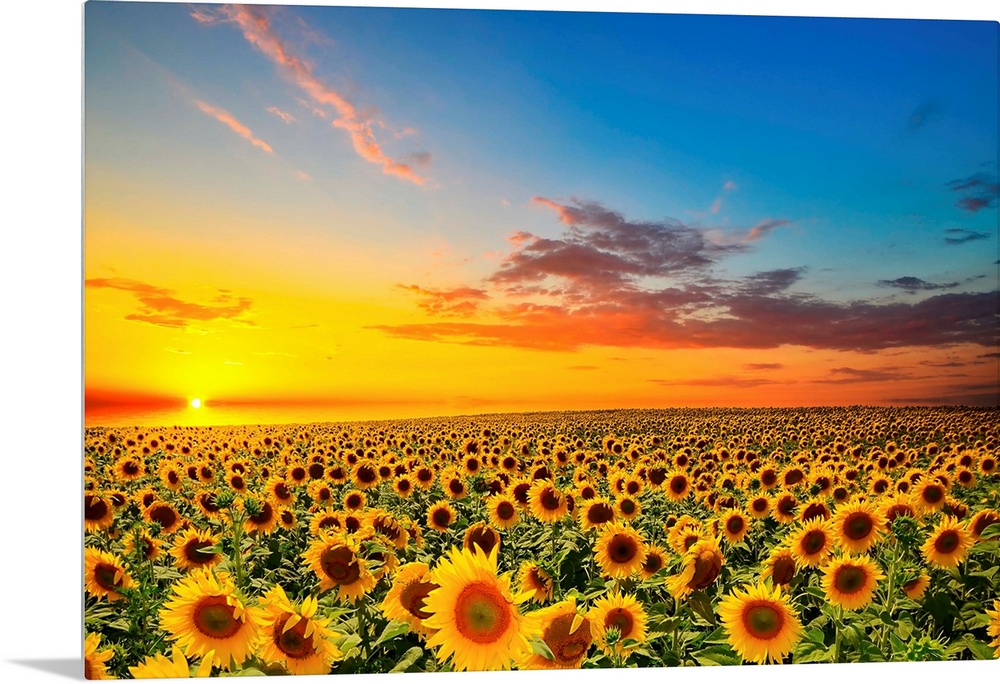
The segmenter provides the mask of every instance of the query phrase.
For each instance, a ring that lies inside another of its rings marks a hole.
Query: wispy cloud
[[[936,98],[928,98],[919,103],[911,113],[907,121],[907,126],[909,130],[914,131],[922,128],[938,120],[943,110],[942,102]]]
[[[138,311],[125,316],[126,320],[138,321],[166,327],[182,328],[193,322],[202,322],[220,319],[230,319],[252,326],[252,322],[241,317],[250,310],[252,300],[244,297],[233,297],[230,292],[222,290],[208,303],[204,304],[186,301],[176,297],[174,291],[134,280],[121,278],[94,278],[85,280],[85,287],[114,289],[132,293],[142,306]]]
[[[1000,190],[1000,184],[996,176],[984,173],[977,173],[963,179],[952,180],[947,184],[950,189],[964,195],[955,203],[958,207],[970,213],[975,213],[981,210],[996,206]]]
[[[901,371],[896,367],[885,367],[873,369],[857,369],[849,367],[831,368],[828,378],[814,381],[825,384],[847,384],[894,381],[911,377],[906,373]]]
[[[201,100],[197,100],[195,103],[200,110],[227,126],[234,132],[241,137],[247,140],[253,145],[261,149],[267,153],[272,154],[273,150],[269,144],[262,140],[254,136],[251,130],[240,122],[234,116],[224,109],[209,104]]]
[[[484,290],[465,287],[446,290],[423,288],[416,285],[399,285],[398,287],[414,294],[419,298],[418,306],[430,314],[452,316],[469,316],[477,312],[481,302],[490,298]]]
[[[987,233],[958,228],[949,228],[944,231],[946,235],[944,242],[949,245],[959,245],[964,243],[986,239],[990,236]]]
[[[890,287],[904,290],[906,292],[912,294],[921,291],[927,291],[949,289],[959,286],[959,282],[943,283],[932,283],[913,276],[905,276],[890,280],[879,280],[878,285],[885,287]]]
[[[778,363],[747,363],[742,366],[744,370],[752,371],[769,370],[778,370],[784,367],[784,364]]]
[[[376,113],[371,109],[360,109],[346,97],[315,75],[312,65],[296,52],[289,43],[278,34],[273,25],[271,9],[259,6],[241,5],[225,5],[215,8],[196,8],[190,15],[201,24],[233,23],[238,26],[247,41],[275,64],[283,75],[298,87],[317,105],[331,107],[337,112],[338,117],[332,121],[334,126],[348,133],[355,151],[362,159],[381,167],[383,173],[401,178],[422,186],[426,180],[410,166],[389,156],[375,137],[373,126],[377,124]]]
[[[276,116],[281,119],[284,123],[289,124],[293,123],[295,121],[295,117],[291,114],[282,110],[275,106],[269,106],[266,111]]]
[[[728,375],[724,376],[705,378],[698,378],[682,380],[672,380],[652,379],[649,381],[664,386],[722,387],[745,388],[750,388],[773,384],[777,384],[777,381],[764,378],[751,378],[739,376],[732,376]]]

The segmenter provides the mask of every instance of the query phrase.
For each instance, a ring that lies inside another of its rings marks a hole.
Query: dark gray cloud
[[[951,228],[944,231],[946,235],[944,242],[949,245],[957,245],[985,239],[989,237],[988,233],[957,228]]]
[[[977,173],[965,178],[953,180],[946,184],[952,191],[961,193],[962,197],[957,200],[956,206],[970,213],[975,213],[981,210],[995,206],[1000,195],[1000,184],[996,176],[984,173]]]
[[[956,282],[940,284],[928,282],[916,277],[910,276],[904,276],[891,280],[882,280],[878,281],[878,285],[885,287],[891,287],[901,289],[911,294],[920,291],[938,290],[954,288],[960,284]]]

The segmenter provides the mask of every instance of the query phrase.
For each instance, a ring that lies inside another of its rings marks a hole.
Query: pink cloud
[[[198,99],[195,104],[203,112],[228,126],[231,130],[239,135],[267,153],[272,154],[273,150],[269,144],[262,140],[254,136],[250,129],[237,120],[234,116],[224,109],[211,105]]]
[[[273,114],[282,120],[284,123],[289,124],[295,121],[295,117],[291,114],[283,111],[275,106],[269,106],[266,111]]]
[[[292,50],[273,28],[268,10],[257,6],[239,5],[223,5],[210,15],[205,11],[197,10],[191,14],[200,23],[207,24],[223,22],[234,23],[240,28],[246,40],[280,68],[281,73],[304,92],[315,103],[333,108],[339,117],[332,122],[334,126],[348,133],[355,151],[363,160],[380,166],[385,174],[395,176],[422,186],[426,180],[416,173],[412,167],[387,155],[376,139],[373,129],[376,121],[371,112],[357,108],[350,100],[326,84],[314,74],[312,66]]]

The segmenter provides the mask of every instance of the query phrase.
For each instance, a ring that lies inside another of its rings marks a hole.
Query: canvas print
[[[998,34],[996,22],[112,2],[85,3],[84,371],[82,635],[86,678],[527,670],[992,659],[1000,656],[1000,299],[998,249]]]

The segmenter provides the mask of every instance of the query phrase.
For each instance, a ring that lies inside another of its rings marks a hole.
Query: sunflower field
[[[398,672],[986,659],[1000,657],[1000,418],[996,409],[851,407],[811,409],[695,409],[515,414],[354,423],[232,427],[88,428],[84,436],[84,588],[85,674],[90,679],[182,676]]]

